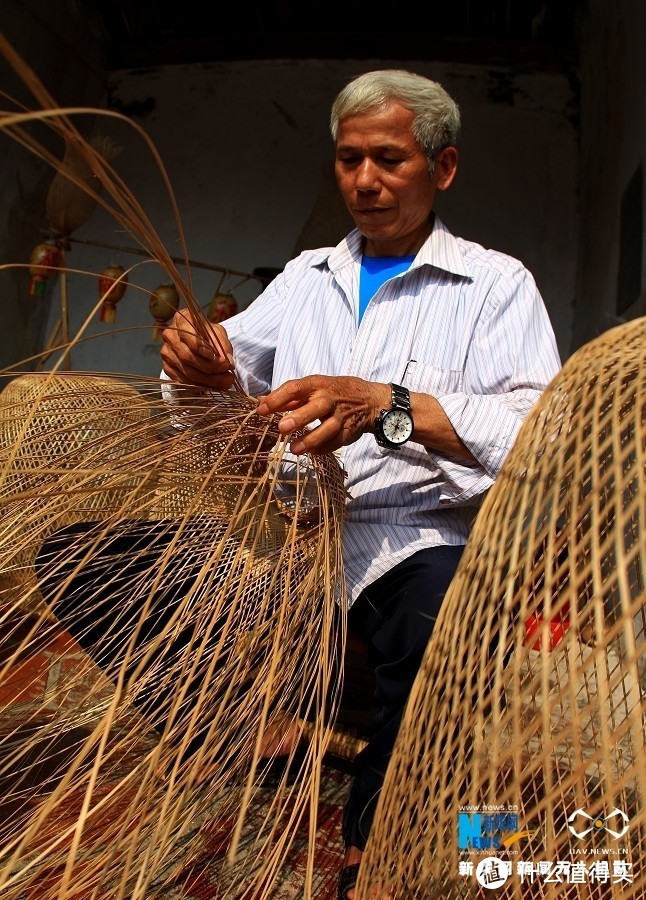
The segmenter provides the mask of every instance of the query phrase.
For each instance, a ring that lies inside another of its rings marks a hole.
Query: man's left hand
[[[314,426],[311,430],[291,442],[290,447],[292,453],[329,453],[354,442],[363,434],[374,430],[374,422],[383,407],[389,407],[391,394],[389,385],[369,382],[354,376],[335,376],[313,375],[288,381],[270,393],[259,398],[258,413],[262,415],[285,413],[278,426],[280,433],[286,437],[294,432]]]

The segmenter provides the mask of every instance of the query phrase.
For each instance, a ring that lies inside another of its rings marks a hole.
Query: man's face
[[[412,136],[413,113],[394,101],[384,108],[367,114],[349,116],[339,122],[336,144],[335,174],[340,191],[357,227],[366,238],[365,253],[376,256],[414,254],[431,231],[430,217],[436,189],[444,190],[452,181],[457,163],[457,151],[452,146],[437,153],[434,176],[430,175],[427,157]]]

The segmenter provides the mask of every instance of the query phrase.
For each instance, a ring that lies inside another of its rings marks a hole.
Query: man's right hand
[[[220,324],[207,323],[208,335],[204,336],[196,326],[194,317],[188,309],[182,309],[176,313],[170,325],[165,328],[162,335],[163,341],[160,353],[165,373],[172,381],[219,390],[228,390],[234,382],[234,364],[231,344],[224,328]]]

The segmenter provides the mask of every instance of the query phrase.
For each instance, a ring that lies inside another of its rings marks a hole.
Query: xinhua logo
[[[568,817],[568,828],[575,837],[582,838],[592,833],[605,833],[615,839],[619,839],[627,832],[629,825],[629,817],[622,810],[615,808],[606,816],[592,816],[580,807]]]
[[[500,812],[496,813],[458,813],[458,848],[462,850],[475,849],[473,850],[494,849],[508,847],[521,837],[531,837],[531,832],[518,832],[518,815],[514,813]]]

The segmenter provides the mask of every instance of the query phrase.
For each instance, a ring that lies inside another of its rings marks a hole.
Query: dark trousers
[[[362,592],[350,609],[348,626],[370,646],[370,661],[375,673],[376,697],[380,710],[375,720],[372,734],[366,746],[355,758],[353,784],[344,810],[343,835],[345,845],[364,849],[372,823],[379,795],[407,701],[420,666],[443,599],[464,550],[464,546],[441,546],[421,550],[397,565]]]

